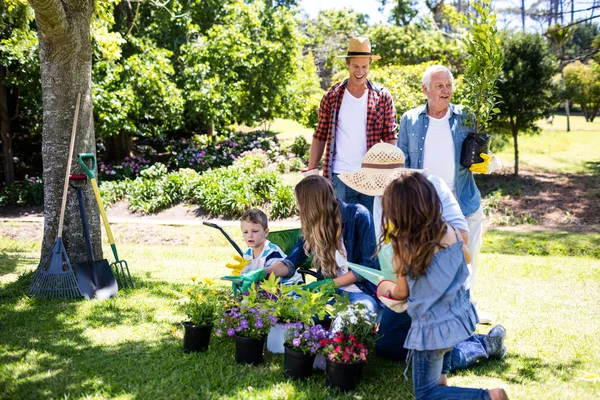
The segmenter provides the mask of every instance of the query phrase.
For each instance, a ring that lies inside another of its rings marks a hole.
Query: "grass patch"
[[[519,160],[520,168],[527,169],[537,169],[545,171],[561,173],[600,173],[600,157],[593,149],[600,149],[600,120],[596,118],[593,122],[585,122],[584,116],[574,116],[570,117],[571,127],[571,132],[566,132],[566,116],[556,116],[552,125],[540,120],[539,125],[543,131],[538,135],[531,136],[527,135],[519,135]],[[514,166],[514,148],[511,138],[508,145],[497,154],[506,165]]]
[[[484,235],[484,242],[482,250],[485,253],[512,255],[557,256],[580,257],[587,257],[600,259],[600,233],[577,233],[565,231],[553,232],[538,232],[534,231],[524,232],[489,229]]]
[[[412,398],[412,385],[401,377],[405,364],[388,362],[371,354],[359,389],[356,393],[342,395],[325,388],[323,372],[304,382],[287,381],[282,374],[283,356],[267,353],[265,363],[257,368],[235,364],[233,342],[213,336],[208,353],[187,355],[182,352],[182,330],[172,331],[183,318],[177,307],[192,274],[217,278],[229,272],[224,266],[235,252],[218,231],[203,227],[119,225],[114,227],[120,255],[128,261],[137,287],[108,301],[63,300],[41,301],[25,297],[39,254],[39,245],[28,238],[0,238],[0,253],[11,266],[0,269],[0,398],[83,397],[100,398],[329,399],[372,399]],[[600,372],[600,326],[593,322],[600,314],[600,260],[580,257],[486,254],[482,254],[475,294],[481,306],[507,328],[508,355],[504,360],[490,361],[451,376],[451,384],[474,387],[505,387],[512,399],[572,399],[600,397],[600,383],[581,380],[586,374]],[[569,246],[597,245],[598,235],[575,235]],[[225,228],[241,244],[239,227]],[[487,232],[487,238],[501,237],[501,233]],[[560,239],[548,235],[547,241]],[[484,333],[490,327],[480,327]]]

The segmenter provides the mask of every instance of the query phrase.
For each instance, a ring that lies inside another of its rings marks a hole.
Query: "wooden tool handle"
[[[62,202],[60,212],[59,225],[57,237],[58,238],[62,237],[64,218],[65,211],[67,198],[69,179],[74,149],[76,132],[80,105],[81,93],[78,93],[77,95],[75,112],[70,144],[69,155],[68,155],[65,180],[63,192]]]

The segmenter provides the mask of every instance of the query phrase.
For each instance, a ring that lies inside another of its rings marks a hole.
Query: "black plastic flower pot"
[[[363,363],[350,363],[348,364],[335,362],[327,359],[326,364],[326,386],[337,389],[343,392],[346,392],[355,390],[360,382],[362,374]]]
[[[207,325],[197,326],[189,322],[184,322],[184,340],[183,344],[184,352],[188,353],[191,352],[202,352],[207,350],[209,346],[213,325],[211,324]]]
[[[263,358],[265,343],[265,339],[264,337],[260,339],[245,337],[235,335],[236,347],[236,362],[243,364],[248,364],[257,365],[263,362]]]
[[[311,376],[313,372],[313,364],[316,356],[312,354],[308,355],[300,351],[297,351],[285,345],[284,348],[284,376],[293,379],[303,379]]]

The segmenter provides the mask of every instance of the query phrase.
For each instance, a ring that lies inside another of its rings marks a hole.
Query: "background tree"
[[[38,32],[40,67],[44,110],[42,147],[44,190],[44,235],[42,249],[42,254],[47,254],[56,237],[61,199],[77,93],[82,93],[82,99],[75,145],[75,154],[83,152],[95,153],[95,144],[91,92],[92,48],[90,33],[91,20],[94,10],[94,1],[90,0],[69,1],[49,0],[29,0],[34,11]],[[71,192],[67,204],[63,240],[73,263],[85,260],[85,249],[75,194]],[[100,223],[97,209],[91,206],[88,213],[92,237],[96,251],[96,258],[102,258],[100,238]],[[91,190],[86,190],[87,204],[93,204],[94,200]]]
[[[380,0],[381,6],[380,10],[384,9],[387,4],[392,2],[393,6],[390,12],[389,22],[397,26],[405,26],[409,24],[416,17],[418,13],[416,6],[416,2],[412,0],[397,0],[393,1],[385,0]]]
[[[217,126],[224,126],[233,123],[243,123],[251,125],[259,122],[270,121],[276,117],[283,114],[287,98],[286,88],[293,78],[300,51],[297,38],[296,22],[290,10],[284,7],[269,9],[260,1],[247,4],[240,0],[228,8],[221,18],[222,22],[215,25],[206,32],[182,47],[180,61],[183,65],[184,90],[188,99],[186,107],[186,124],[213,123]]]
[[[554,105],[552,77],[556,66],[554,57],[550,54],[547,44],[541,35],[533,34],[515,33],[511,35],[507,34],[502,40],[502,56],[504,60],[502,71],[502,76],[497,85],[502,101],[497,105],[501,112],[495,115],[491,126],[494,130],[512,135],[515,157],[514,175],[518,175],[519,167],[518,133],[536,133],[541,131],[536,122],[543,118],[549,116]]]
[[[337,62],[336,56],[338,56],[345,53],[349,39],[356,36],[363,36],[366,32],[368,28],[368,16],[348,9],[341,10],[322,10],[314,20],[308,20],[303,28],[304,33],[307,38],[304,51],[307,53],[309,51],[313,54],[318,73],[321,79],[321,89],[326,90],[332,85],[332,76],[340,70],[344,68],[344,64]],[[377,44],[371,39],[373,52],[377,52]]]
[[[586,121],[593,122],[596,115],[600,107],[600,66],[591,60],[587,63],[576,62],[565,66],[563,72],[567,96],[575,103],[580,105]]]
[[[39,68],[37,50],[37,40],[35,32],[29,27],[33,20],[33,12],[24,0],[5,0],[0,5],[0,70],[0,140],[2,144],[2,161],[3,179],[5,184],[11,184],[15,179],[15,173],[13,145],[13,137],[41,133],[41,91],[39,85]]]

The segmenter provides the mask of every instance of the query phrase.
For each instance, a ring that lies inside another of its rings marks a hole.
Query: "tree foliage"
[[[596,115],[600,107],[600,67],[594,60],[587,63],[582,63],[577,61],[564,67],[563,71],[565,82],[566,94],[570,100],[580,105],[586,121],[593,122]]]
[[[321,86],[325,91],[332,83],[332,76],[343,69],[343,65],[336,57],[346,53],[349,39],[356,36],[364,36],[368,28],[368,16],[348,9],[341,10],[322,10],[315,19],[306,21],[304,28],[304,32],[307,38],[305,49],[306,52],[310,51],[313,54],[318,73],[321,78]],[[373,52],[378,52],[377,43],[371,41]]]
[[[549,52],[547,44],[539,34],[516,33],[511,35],[506,35],[501,42],[501,50],[504,61],[501,78],[498,82],[498,90],[503,100],[497,105],[501,112],[495,116],[491,126],[496,131],[512,134],[515,151],[515,175],[518,174],[518,144],[517,137],[519,133],[532,133],[539,132],[539,128],[536,124],[540,119],[549,116],[551,109],[554,104],[552,79],[556,66],[554,58]]]
[[[464,18],[468,29],[464,39],[466,45],[468,56],[465,61],[464,84],[464,99],[463,104],[474,116],[474,131],[477,133],[488,125],[494,114],[499,112],[497,106],[497,94],[496,81],[501,71],[503,61],[496,23],[496,16],[490,0],[477,0],[472,4],[473,10]]]

